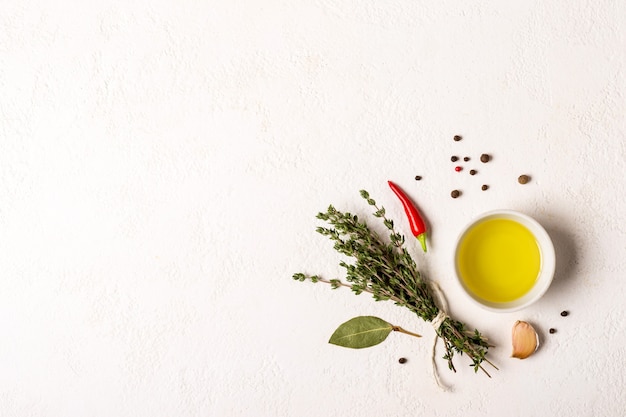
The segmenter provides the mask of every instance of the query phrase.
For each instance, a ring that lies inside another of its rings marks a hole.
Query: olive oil
[[[507,219],[489,219],[477,224],[468,231],[460,243],[457,261],[460,277],[468,289],[478,297],[489,302],[505,303],[515,300],[525,295],[535,284],[541,268],[541,253],[535,237],[526,227],[515,221]]]

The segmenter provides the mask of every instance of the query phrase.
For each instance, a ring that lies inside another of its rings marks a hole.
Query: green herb
[[[341,260],[340,264],[346,271],[346,282],[336,279],[326,279],[319,276],[297,273],[292,276],[295,280],[327,283],[334,289],[348,286],[357,296],[364,292],[372,294],[375,301],[391,300],[397,305],[408,309],[427,322],[432,322],[441,313],[432,296],[430,283],[422,277],[415,262],[404,245],[406,239],[394,229],[394,222],[385,216],[385,208],[377,206],[367,191],[361,190],[361,195],[375,210],[373,216],[381,218],[389,233],[389,239],[384,241],[363,221],[351,213],[339,211],[331,205],[325,213],[319,213],[316,217],[328,223],[331,227],[318,227],[316,231],[334,241],[334,249],[341,254],[355,259],[353,264]],[[437,336],[443,340],[446,353],[443,357],[447,362],[450,369],[456,372],[453,362],[454,353],[465,354],[472,360],[471,365],[477,373],[479,369],[490,376],[481,363],[486,362],[495,367],[486,357],[489,346],[486,339],[476,330],[468,331],[463,323],[446,316],[436,330]]]
[[[421,336],[405,330],[398,326],[395,326],[377,317],[369,316],[360,316],[349,320],[338,327],[330,338],[329,343],[344,347],[358,349],[374,346],[384,341],[392,331],[397,331],[417,337]]]

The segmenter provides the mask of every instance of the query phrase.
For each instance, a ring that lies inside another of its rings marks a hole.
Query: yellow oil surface
[[[491,302],[510,302],[523,296],[532,288],[538,276],[541,266],[541,254],[536,240],[530,231],[524,226],[515,221],[507,219],[491,219],[477,224],[468,231],[460,243],[457,261],[460,275],[467,288],[478,297]]]

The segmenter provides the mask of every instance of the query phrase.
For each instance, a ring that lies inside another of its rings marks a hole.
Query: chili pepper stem
[[[427,250],[426,241],[426,233],[423,233],[417,236],[416,236],[421,245],[423,250],[426,254]]]

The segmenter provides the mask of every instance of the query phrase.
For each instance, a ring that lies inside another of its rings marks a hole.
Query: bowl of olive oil
[[[522,213],[511,210],[498,210],[485,213],[477,217],[465,227],[458,237],[454,256],[455,272],[459,283],[472,300],[488,310],[502,312],[510,312],[524,308],[536,301],[546,292],[552,281],[555,269],[555,253],[553,244],[547,232],[536,220]]]

